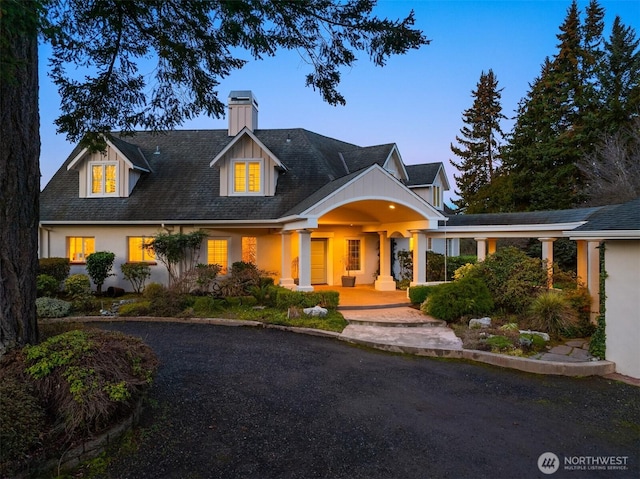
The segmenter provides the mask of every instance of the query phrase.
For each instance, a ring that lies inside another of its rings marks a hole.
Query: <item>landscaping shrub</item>
[[[89,276],[96,285],[98,295],[102,295],[102,286],[107,278],[114,275],[111,271],[115,257],[114,253],[106,251],[100,251],[88,255],[86,259],[86,269]]]
[[[138,263],[125,263],[121,265],[121,270],[125,279],[131,283],[134,292],[139,294],[144,290],[146,281],[151,275],[151,269],[147,263],[140,262]]]
[[[69,298],[72,302],[73,309],[79,312],[83,312],[91,310],[93,308],[91,288],[91,284],[88,276],[83,274],[75,274],[68,277],[65,281],[65,290]]]
[[[429,286],[422,285],[418,286],[414,286],[409,288],[409,299],[412,304],[422,304],[426,300],[428,296],[435,286]]]
[[[495,335],[490,337],[485,340],[486,344],[490,347],[492,351],[499,352],[505,351],[507,350],[514,349],[513,341],[505,336],[499,335]]]
[[[562,293],[551,290],[539,294],[532,302],[529,311],[532,317],[531,320],[532,327],[540,331],[544,331],[556,337],[563,335],[571,327],[575,327],[578,323],[578,318],[577,314],[571,307],[570,303]]]
[[[60,286],[60,282],[55,278],[47,274],[39,274],[36,281],[37,295],[39,297],[53,297],[59,292]]]
[[[39,259],[39,265],[38,274],[45,274],[54,277],[60,284],[68,277],[70,270],[70,263],[68,258],[54,257],[50,258],[43,258]]]
[[[41,297],[36,299],[36,310],[38,318],[58,318],[67,316],[70,314],[72,307],[72,303],[59,299],[47,297]]]
[[[546,269],[543,268],[542,261],[538,259],[530,258],[520,250],[514,247],[505,247],[488,256],[484,261],[477,264],[468,272],[467,276],[479,278],[486,284],[490,291],[496,308],[501,309],[508,313],[521,313],[526,312],[531,302],[537,295],[540,289],[546,287]]]
[[[128,412],[150,382],[158,363],[154,353],[140,339],[127,336],[120,333],[95,330],[70,331],[51,338],[37,345],[24,347],[26,371],[48,413],[63,423],[66,435],[79,434],[88,436],[103,429],[124,413]]]
[[[198,316],[210,316],[215,313],[221,311],[224,307],[224,301],[219,299],[214,298],[211,296],[200,296],[194,299],[193,309],[194,313]]]
[[[192,306],[193,298],[187,295],[180,293],[178,289],[172,288],[168,289],[158,283],[152,283],[147,285],[143,293],[143,297],[149,301],[149,309],[148,314],[154,316],[165,317],[178,316],[187,307]]]
[[[317,291],[312,292],[292,291],[281,287],[277,293],[276,303],[276,307],[280,309],[286,310],[291,307],[296,306],[302,308],[309,308],[317,305],[329,309],[337,309],[339,302],[339,293],[335,291]]]
[[[118,315],[123,316],[149,316],[151,311],[151,301],[139,301],[139,302],[123,304],[118,309]]]
[[[445,281],[444,266],[444,255],[431,251],[427,251],[427,255],[426,276],[427,281]]]
[[[455,279],[455,273],[459,268],[463,267],[468,264],[472,265],[477,263],[477,257],[474,255],[465,255],[461,256],[453,256],[447,258],[447,281],[451,281]]]
[[[493,309],[493,302],[489,290],[483,282],[474,278],[467,278],[437,286],[435,286],[428,296],[425,305],[425,310],[430,316],[450,322],[456,321],[463,317],[471,315],[485,315],[490,313]]]

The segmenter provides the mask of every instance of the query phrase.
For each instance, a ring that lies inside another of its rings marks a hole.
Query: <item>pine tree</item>
[[[598,71],[599,82],[601,87],[601,130],[608,134],[614,133],[629,126],[632,119],[640,115],[640,52],[638,48],[640,44],[640,39],[637,39],[634,29],[623,24],[620,18],[616,17],[614,21],[610,37],[605,43],[606,54]]]
[[[455,205],[469,213],[485,212],[487,207],[477,194],[485,187],[492,182],[500,163],[500,155],[499,151],[500,141],[504,136],[500,125],[500,121],[507,118],[502,114],[502,107],[500,102],[502,89],[498,89],[498,80],[491,68],[488,73],[482,72],[476,90],[472,91],[473,103],[472,107],[463,112],[463,121],[465,125],[460,129],[460,135],[456,136],[456,140],[459,146],[451,144],[451,151],[462,160],[458,162],[449,161],[460,172],[460,176],[454,175],[459,191],[455,192],[461,199],[453,201]]]
[[[540,75],[531,86],[526,98],[520,105],[515,126],[509,138],[509,144],[505,151],[505,165],[508,169],[513,183],[513,204],[516,210],[537,210],[570,208],[580,201],[579,194],[582,190],[582,174],[576,165],[588,142],[584,135],[583,111],[586,100],[582,67],[584,55],[579,10],[574,0],[568,10],[557,37],[559,41],[557,55],[545,61]]]

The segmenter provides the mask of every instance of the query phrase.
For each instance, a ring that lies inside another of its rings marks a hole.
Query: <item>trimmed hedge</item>
[[[51,258],[43,258],[39,259],[39,265],[38,274],[45,274],[53,277],[59,282],[63,282],[69,274],[70,270],[69,258],[53,257]]]

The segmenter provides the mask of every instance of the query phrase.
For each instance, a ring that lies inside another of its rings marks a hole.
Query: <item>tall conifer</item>
[[[488,73],[482,72],[476,90],[472,91],[473,103],[472,107],[463,112],[463,120],[464,124],[456,138],[458,145],[451,144],[451,151],[462,160],[457,163],[450,159],[451,164],[459,170],[460,176],[454,175],[459,191],[455,192],[461,197],[453,203],[458,207],[470,213],[485,212],[487,207],[478,195],[481,190],[492,182],[500,162],[500,154],[499,150],[500,142],[504,135],[500,125],[500,121],[507,118],[502,114],[502,107],[500,102],[502,89],[498,89],[498,80],[491,68]]]

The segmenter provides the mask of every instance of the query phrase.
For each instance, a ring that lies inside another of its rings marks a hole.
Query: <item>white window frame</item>
[[[67,250],[66,255],[69,260],[70,264],[85,264],[87,256],[94,253],[96,250],[95,240],[95,236],[66,236],[66,246]],[[81,247],[82,251],[76,253],[79,253],[79,257],[75,259],[71,257],[71,240],[81,239]],[[91,240],[93,243],[93,251],[88,252],[87,244],[87,240]]]
[[[238,158],[231,161],[230,176],[230,191],[232,196],[264,196],[265,186],[265,173],[264,158]],[[245,191],[235,191],[236,184],[235,179],[236,173],[236,165],[241,163],[245,165],[245,172],[248,173],[248,168],[250,163],[259,163],[260,167],[260,187],[258,191],[248,191],[249,183],[249,176],[247,173],[245,180]]]
[[[363,264],[365,260],[364,251],[364,243],[363,238],[359,237],[345,237],[345,261],[348,261],[349,253],[349,241],[358,241],[359,245],[359,269],[350,270],[353,274],[360,274],[365,270],[363,269],[364,265]],[[345,271],[346,269],[346,263],[345,265]]]
[[[88,181],[87,188],[88,196],[95,197],[108,197],[119,196],[119,163],[116,161],[96,161],[88,163]],[[105,193],[106,179],[106,166],[112,166],[115,165],[115,188],[113,193]],[[102,186],[102,191],[97,193],[93,192],[93,166],[101,166],[103,171]]]

